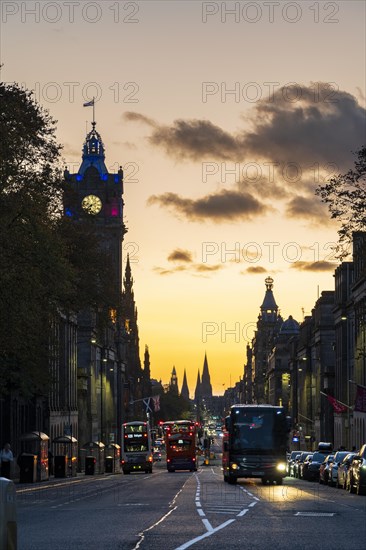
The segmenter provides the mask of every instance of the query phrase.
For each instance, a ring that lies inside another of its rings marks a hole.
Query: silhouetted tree
[[[111,295],[113,285],[109,284],[112,276],[107,267],[110,263],[106,259],[98,240],[92,217],[85,214],[90,223],[77,225],[63,216],[63,183],[60,152],[61,148],[55,138],[55,121],[33,98],[32,93],[13,84],[0,83],[0,313],[0,394],[16,388],[25,397],[47,392],[49,380],[49,365],[51,320],[61,312],[76,311],[87,306],[94,306],[107,312],[109,304],[116,303],[116,297]]]
[[[332,219],[336,219],[341,223],[341,227],[338,232],[339,236],[339,243],[336,253],[340,259],[344,258],[348,253],[349,245],[352,240],[352,232],[357,231],[365,231],[366,227],[366,146],[362,146],[360,150],[356,152],[357,158],[353,169],[348,170],[345,174],[341,174],[332,178],[329,182],[319,186],[316,190],[316,194],[321,197],[322,202],[327,203]]]

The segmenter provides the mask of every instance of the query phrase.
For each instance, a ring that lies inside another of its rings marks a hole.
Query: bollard
[[[6,550],[17,550],[17,533],[16,510],[16,492],[14,482],[5,478],[0,478],[0,548]]]

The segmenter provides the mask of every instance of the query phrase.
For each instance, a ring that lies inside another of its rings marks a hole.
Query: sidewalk
[[[22,492],[25,489],[33,490],[39,489],[43,489],[61,484],[70,483],[79,483],[82,481],[89,481],[95,479],[99,479],[116,475],[122,475],[122,472],[87,475],[86,476],[85,472],[78,472],[76,476],[72,477],[58,477],[52,476],[47,480],[24,483],[20,483],[18,479],[12,479],[12,480],[16,487],[16,491]]]

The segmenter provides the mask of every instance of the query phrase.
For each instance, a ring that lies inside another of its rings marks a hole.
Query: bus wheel
[[[237,478],[234,477],[229,475],[228,479],[227,480],[229,484],[233,484],[233,485],[237,483]]]
[[[123,471],[124,475],[130,474],[130,471],[125,470]]]
[[[261,483],[264,485],[267,484],[267,478],[266,477],[262,477],[261,479]]]
[[[283,485],[283,478],[281,477],[277,477],[275,481],[276,481],[276,485]]]
[[[227,476],[224,475],[223,478],[224,476],[224,482],[228,482]]]

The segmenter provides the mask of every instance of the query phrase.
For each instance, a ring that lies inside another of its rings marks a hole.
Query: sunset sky
[[[152,376],[167,383],[175,365],[180,386],[186,368],[190,393],[194,393],[198,368],[201,372],[206,351],[214,393],[220,394],[242,376],[246,345],[251,339],[265,291],[264,279],[270,274],[274,280],[274,295],[283,317],[292,316],[300,322],[311,311],[320,292],[334,288],[333,272],[337,264],[330,246],[337,241],[337,227],[313,190],[333,174],[343,173],[354,164],[354,152],[365,142],[365,3],[361,1],[236,2],[164,1],[149,0],[134,2],[2,2],[1,45],[2,81],[24,83],[57,121],[57,139],[64,145],[63,156],[70,172],[78,171],[87,123],[89,132],[92,110],[82,106],[95,95],[97,128],[105,142],[106,164],[113,173],[121,164],[125,171],[125,222],[128,228],[124,244],[124,261],[130,253],[142,354],[145,344],[149,345]]]

